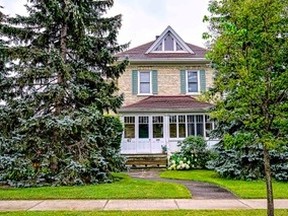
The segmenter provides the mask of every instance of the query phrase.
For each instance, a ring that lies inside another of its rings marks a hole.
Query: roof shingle
[[[201,102],[192,97],[188,96],[150,96],[140,101],[133,104],[122,107],[119,111],[120,113],[129,112],[201,112],[209,110],[213,105],[205,102]]]
[[[151,53],[145,54],[146,52],[151,46],[155,41],[154,41],[147,43],[134,48],[128,50],[117,54],[116,56],[120,58],[126,58],[128,57],[130,61],[137,60],[159,59],[168,59],[166,58],[180,59],[187,58],[187,59],[191,58],[196,59],[201,59],[205,58],[205,53],[206,55],[207,50],[203,48],[187,43],[186,44],[193,50],[194,54],[189,53],[173,52],[167,52]]]

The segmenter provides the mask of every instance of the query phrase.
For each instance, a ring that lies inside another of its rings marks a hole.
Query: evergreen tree
[[[121,129],[118,124],[104,117],[105,111],[114,111],[121,106],[123,97],[117,93],[116,80],[125,69],[127,62],[116,63],[114,54],[122,50],[127,45],[118,45],[116,39],[118,31],[121,25],[121,16],[108,17],[104,16],[108,9],[113,6],[113,0],[98,1],[92,0],[29,0],[26,6],[28,12],[27,16],[6,17],[1,23],[0,34],[8,38],[7,45],[4,49],[7,56],[7,62],[4,66],[5,73],[1,79],[1,85],[6,84],[1,97],[5,102],[0,111],[0,182],[17,186],[46,185],[46,184],[65,185],[95,183],[111,180],[110,172],[115,167],[122,167],[123,161],[119,154],[119,149],[106,138],[112,136],[121,137]]]
[[[219,137],[224,137],[224,143],[235,146],[259,144],[263,150],[263,157],[266,181],[268,210],[267,213],[270,216],[274,215],[273,195],[269,151],[283,145],[287,145],[288,117],[288,40],[287,36],[288,30],[288,21],[287,0],[211,0],[209,7],[212,16],[205,18],[210,24],[211,34],[206,34],[211,40],[211,51],[208,55],[216,72],[215,77],[214,87],[210,92],[211,98],[216,99],[216,107],[212,114],[219,124],[218,133]]]

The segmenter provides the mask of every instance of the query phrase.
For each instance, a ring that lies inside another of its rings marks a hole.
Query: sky
[[[121,44],[130,42],[129,48],[131,48],[154,40],[156,36],[161,34],[169,24],[173,28],[184,41],[190,43],[203,47],[205,47],[205,42],[202,38],[203,32],[207,31],[207,24],[202,22],[204,15],[208,15],[207,9],[209,0],[114,0],[114,6],[109,10],[107,15],[110,16],[118,14],[122,14],[122,26],[119,32],[118,41]],[[0,5],[5,7],[4,12],[13,15],[14,13],[19,14],[25,14],[25,8],[22,6],[28,1],[24,0],[0,0]]]

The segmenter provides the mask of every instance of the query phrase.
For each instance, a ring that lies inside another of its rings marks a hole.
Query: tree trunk
[[[67,40],[67,33],[68,27],[66,23],[63,23],[63,25],[61,29],[60,36],[60,50],[62,59],[64,63],[66,62],[67,46],[66,42]],[[57,98],[56,104],[56,108],[55,111],[56,115],[59,115],[61,113],[62,107],[63,98],[59,97],[61,98]],[[57,82],[59,85],[63,84],[63,76],[61,72],[59,72],[57,76]]]
[[[274,216],[274,203],[273,196],[272,179],[271,174],[270,159],[269,155],[268,150],[264,144],[263,148],[264,158],[265,176],[266,182],[267,200],[267,216]]]

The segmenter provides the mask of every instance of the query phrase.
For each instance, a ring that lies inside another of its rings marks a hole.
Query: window
[[[169,117],[169,124],[170,138],[184,138],[186,135],[186,116],[184,115],[174,115]]]
[[[210,119],[208,115],[205,115],[205,125],[206,137],[209,137],[211,132],[211,130],[215,129],[214,128],[214,125],[212,121]]]
[[[140,116],[139,119],[139,138],[149,138],[149,117],[147,116]]]
[[[200,94],[200,92],[205,92],[206,90],[206,71],[201,69],[199,70],[180,70],[180,90],[181,94]]]
[[[163,138],[163,116],[153,116],[153,138]]]
[[[145,71],[132,70],[132,88],[131,88],[133,96],[134,95],[147,95],[158,94],[158,74],[157,70]]]
[[[203,115],[173,115],[169,117],[169,124],[170,138],[184,138],[188,136],[202,136],[209,137],[209,135],[210,131],[214,129],[214,125],[212,121],[209,120],[209,115],[205,115],[201,114]]]
[[[162,51],[163,47],[162,42],[156,47],[155,51]]]
[[[179,136],[177,137],[181,138],[184,138],[186,134],[186,128],[185,119],[185,115],[179,115],[178,118],[178,122]]]
[[[177,138],[177,119],[176,117],[178,116],[170,116],[169,119],[169,124],[170,134],[170,138]]]
[[[164,46],[165,44],[164,50],[167,51],[174,51],[174,40],[170,34],[168,34],[166,38],[164,40]]]
[[[135,138],[135,117],[124,117],[124,138]]]
[[[183,49],[178,42],[177,44],[176,42],[176,51],[183,51]]]
[[[144,72],[139,72],[139,94],[150,94],[151,92],[151,75],[150,71],[146,71]]]
[[[187,46],[186,49],[184,47],[186,46],[182,44],[184,43],[178,40],[180,39],[174,36],[170,31],[164,36],[163,36],[156,46],[150,51],[158,53],[159,52],[174,52],[187,53]]]
[[[195,133],[195,119],[194,117],[196,116],[192,115],[188,115],[187,118],[187,132],[188,134],[186,135],[190,136],[193,135],[194,137]]]
[[[199,92],[199,76],[198,71],[187,71],[187,92],[190,93],[195,93]]]
[[[196,120],[196,135],[199,136],[204,136],[204,129],[203,125],[204,127],[203,122],[203,115],[197,115],[195,116]]]

